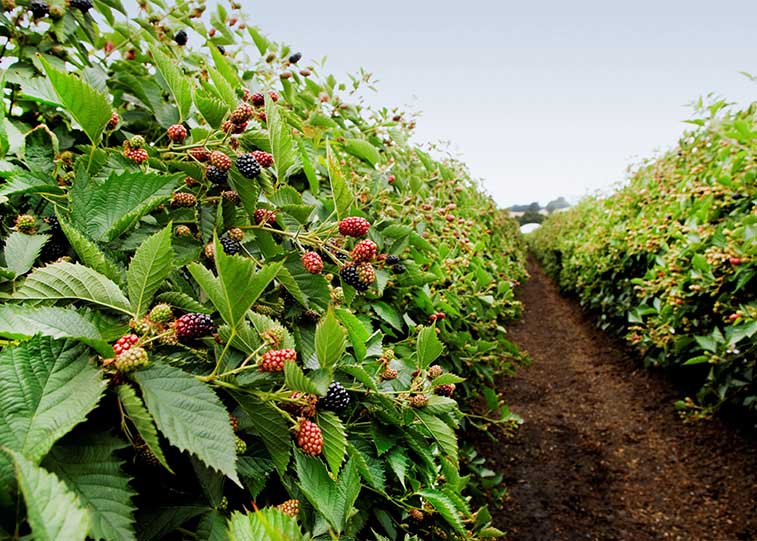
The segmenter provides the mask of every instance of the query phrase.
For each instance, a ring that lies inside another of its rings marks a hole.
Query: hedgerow
[[[358,96],[370,80],[364,73],[345,85],[247,24],[235,5],[206,14],[202,5],[140,1],[140,12],[128,14],[118,0],[55,2],[8,0],[0,17],[3,106],[0,111],[0,195],[2,248],[0,278],[0,537],[45,539],[474,539],[498,536],[486,509],[470,498],[481,459],[461,465],[476,452],[458,444],[456,430],[463,425],[513,421],[493,387],[494,376],[508,371],[522,356],[505,337],[504,325],[521,311],[512,289],[525,274],[517,229],[455,159],[426,152],[409,142],[414,121],[396,110],[368,108]]]
[[[646,364],[674,369],[678,376],[700,388],[695,397],[678,403],[686,412],[703,416],[726,403],[757,411],[757,390],[755,386],[755,354],[757,350],[757,311],[755,275],[757,271],[757,172],[755,168],[757,141],[754,130],[755,104],[743,110],[732,110],[721,101],[700,109],[703,115],[691,122],[698,127],[683,136],[675,148],[638,169],[624,188],[607,198],[589,197],[569,211],[551,216],[529,239],[533,249],[564,290],[576,294],[584,306],[599,315],[601,326],[621,334],[641,353]]]

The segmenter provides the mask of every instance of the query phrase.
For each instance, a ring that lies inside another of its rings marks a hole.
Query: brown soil
[[[496,518],[496,526],[509,532],[508,539],[515,541],[584,540],[631,540],[732,541],[757,539],[757,441],[719,419],[688,425],[681,422],[672,404],[681,394],[663,376],[644,370],[620,344],[597,329],[574,301],[561,297],[555,286],[532,261],[530,267],[531,278],[521,289],[526,312],[522,321],[511,329],[511,338],[531,355],[533,366],[502,382],[506,403],[525,420],[521,428],[509,443],[484,443],[484,451],[503,473],[510,492]]]

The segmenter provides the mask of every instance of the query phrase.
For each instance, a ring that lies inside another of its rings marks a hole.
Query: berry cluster
[[[213,325],[212,320],[209,315],[200,313],[190,313],[183,315],[176,320],[175,327],[178,340],[184,343],[190,342],[199,338],[209,335],[213,329]]]
[[[314,274],[319,274],[323,271],[324,265],[323,261],[319,254],[311,251],[312,252],[306,252],[302,257],[302,261],[303,265],[308,272]]]
[[[232,161],[227,155],[220,151],[212,151],[209,156],[209,160],[212,166],[213,166],[224,172],[226,172],[230,170],[232,166]]]
[[[118,355],[130,349],[134,345],[138,342],[139,338],[136,334],[130,334],[120,337],[113,346],[114,353]]]
[[[192,149],[188,152],[191,157],[199,162],[204,162],[208,161],[210,155],[206,148],[197,147]]]
[[[357,263],[359,264],[349,263],[340,269],[340,274],[345,283],[362,292],[366,291],[375,280],[375,271],[372,265],[367,262]]]
[[[363,239],[355,245],[350,255],[352,260],[356,262],[370,262],[376,257],[377,251],[377,245],[372,241],[368,239]]]
[[[270,350],[262,355],[258,365],[259,370],[263,372],[279,372],[284,370],[285,362],[292,362],[296,361],[297,355],[295,350],[287,348],[288,349],[274,350]]]
[[[361,217],[348,217],[343,219],[339,223],[339,230],[340,234],[351,237],[360,237],[365,235],[368,231],[371,225],[369,221]]]
[[[118,371],[123,373],[132,371],[145,366],[149,363],[149,357],[147,352],[144,348],[138,347],[134,347],[118,355],[117,356],[114,365]]]
[[[226,171],[217,167],[213,165],[211,165],[206,168],[205,174],[206,178],[213,184],[222,184],[226,182],[228,178],[228,175]]]
[[[259,150],[256,150],[251,153],[260,166],[264,168],[268,168],[273,165],[274,161],[273,155],[267,152]]]
[[[234,255],[240,252],[242,248],[241,243],[233,238],[227,237],[222,237],[219,241],[223,249],[225,254],[230,255]]]
[[[302,449],[305,454],[313,456],[319,455],[323,449],[323,438],[322,433],[318,425],[311,421],[303,419],[299,424],[296,434],[297,445]]]
[[[260,165],[252,153],[247,153],[238,157],[236,161],[236,166],[239,171],[245,178],[252,179],[256,177],[261,173],[261,169]]]
[[[330,410],[336,412],[342,412],[350,405],[350,395],[340,382],[334,382],[329,385],[326,396],[321,399],[318,404],[321,409]]]
[[[240,125],[246,123],[252,116],[254,112],[253,107],[247,103],[241,102],[230,115],[229,119],[233,124]]]

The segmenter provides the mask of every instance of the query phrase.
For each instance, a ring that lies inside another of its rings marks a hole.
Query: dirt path
[[[524,319],[511,330],[513,340],[532,355],[533,367],[503,382],[506,402],[526,420],[516,437],[505,446],[491,444],[488,453],[496,458],[511,492],[497,525],[511,532],[508,538],[514,541],[588,540],[722,540],[757,540],[757,444],[716,420],[687,427],[678,418],[671,403],[679,397],[673,387],[661,377],[639,368],[618,343],[593,327],[574,302],[563,298],[534,262],[530,263],[531,280],[523,286]]]

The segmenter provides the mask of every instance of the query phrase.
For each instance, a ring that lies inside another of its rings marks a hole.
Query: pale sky
[[[400,106],[422,112],[415,135],[418,142],[448,140],[501,206],[538,200],[543,204],[558,196],[576,197],[624,180],[627,166],[673,145],[686,126],[682,121],[690,117],[687,104],[710,92],[744,104],[757,97],[757,86],[738,72],[757,72],[757,2],[722,0],[636,0],[632,2],[595,1],[395,0],[364,2],[357,0],[292,0],[288,2],[243,0],[244,10],[266,35],[304,53],[300,66],[327,56],[327,70],[342,80],[362,67],[377,77],[379,92],[368,97],[371,103],[381,106]]]

